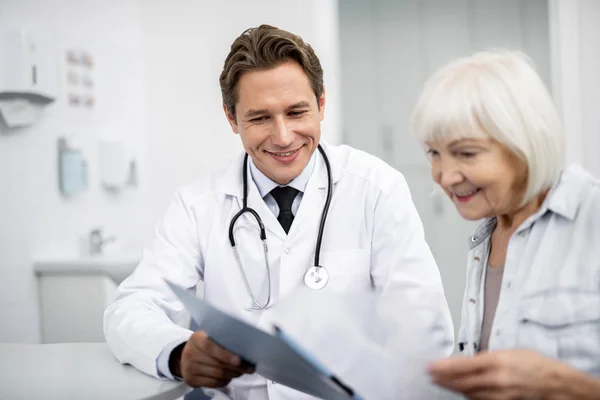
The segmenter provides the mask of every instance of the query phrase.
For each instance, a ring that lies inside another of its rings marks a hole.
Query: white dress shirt
[[[270,193],[275,187],[280,186],[269,178],[257,168],[251,158],[249,158],[249,168],[252,178],[258,189],[261,197],[262,197],[269,208],[276,217],[279,213],[279,208],[276,201]],[[292,213],[296,215],[305,190],[314,169],[315,159],[319,151],[317,150],[312,154],[311,158],[305,168],[300,175],[291,181],[287,186],[293,187],[299,191],[292,205]]]

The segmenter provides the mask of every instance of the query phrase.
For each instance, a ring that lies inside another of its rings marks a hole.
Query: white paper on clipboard
[[[214,342],[248,362],[255,365],[257,373],[266,378],[304,393],[327,400],[337,400],[360,399],[358,395],[347,385],[340,381],[313,357],[299,346],[293,339],[276,327],[276,334],[272,335],[246,323],[219,310],[205,301],[198,298],[181,287],[166,281],[169,287],[181,301],[196,323]]]

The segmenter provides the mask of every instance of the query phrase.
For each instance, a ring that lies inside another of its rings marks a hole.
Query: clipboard
[[[265,378],[307,394],[327,400],[363,400],[360,396],[349,386],[336,377],[333,373],[281,329],[275,325],[275,334],[270,334],[244,322],[219,310],[204,300],[200,299],[183,288],[166,280],[168,286],[184,305],[199,328],[205,331],[214,342],[225,349],[237,355],[247,362],[256,366],[256,372]]]

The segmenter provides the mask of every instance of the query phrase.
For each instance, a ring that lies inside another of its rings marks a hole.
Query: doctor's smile
[[[265,152],[274,158],[275,160],[280,162],[284,164],[289,164],[295,161],[301,149],[302,148],[298,148],[298,149],[290,151],[284,152],[273,152],[265,150]]]

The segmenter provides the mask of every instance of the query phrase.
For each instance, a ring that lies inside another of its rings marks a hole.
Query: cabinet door
[[[377,94],[379,84],[377,78],[376,48],[374,44],[377,40],[376,24],[373,18],[371,6],[373,2],[361,0],[345,0],[340,2],[339,7],[340,16],[339,20],[341,41],[340,46],[341,57],[342,113],[342,140],[346,143],[372,154],[384,158],[383,134],[381,134],[380,111]]]

